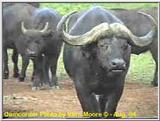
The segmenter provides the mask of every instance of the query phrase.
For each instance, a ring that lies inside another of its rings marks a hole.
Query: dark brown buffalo
[[[20,35],[22,35],[20,23],[23,21],[28,22],[32,15],[32,13],[37,9],[31,5],[24,3],[18,3],[10,6],[6,7],[3,8],[2,18],[3,26],[2,24],[3,28],[2,31],[3,35],[2,39],[3,39],[2,43],[3,57],[3,78],[5,79],[9,77],[8,61],[8,57],[7,50],[8,49],[10,48],[14,50],[13,52],[12,59],[14,63],[14,67],[13,74],[14,77],[18,77],[19,73],[18,72],[18,64],[17,66],[18,60],[18,55],[17,50],[15,44],[17,40],[19,40]],[[5,3],[2,4],[5,5]]]
[[[150,21],[143,15],[138,13],[138,12],[142,12],[152,16],[155,20],[158,26],[158,8],[156,7],[152,7],[154,8],[138,9],[129,10],[123,9],[116,9],[108,10],[112,13],[122,21],[132,32],[138,36],[142,36],[144,35],[151,29],[152,25]],[[158,49],[158,33],[156,32],[154,39],[150,45],[143,47],[132,46],[132,53],[135,54],[139,54],[143,53],[147,51],[150,51],[154,60],[155,60],[156,67],[153,80],[152,83],[152,85],[157,86],[158,84]],[[70,17],[70,21],[68,23],[67,29],[70,30],[71,28],[77,20],[82,15],[87,11],[81,11],[74,14]]]
[[[73,13],[65,16],[62,18],[57,27],[57,29],[61,34],[62,39],[65,43],[64,48],[64,54],[63,56],[65,68],[68,74],[74,82],[77,94],[83,110],[83,112],[94,113],[101,113],[98,117],[91,116],[90,118],[114,118],[114,114],[116,110],[119,100],[123,92],[124,84],[126,75],[129,67],[131,51],[131,46],[136,46],[141,47],[148,46],[153,40],[157,30],[157,27],[152,17],[141,13],[144,16],[154,25],[148,31],[145,35],[139,37],[131,32],[125,25],[121,20],[108,10],[104,9],[100,7],[93,7],[82,14],[74,23],[70,22],[71,18]],[[64,29],[65,25],[71,28],[66,31]],[[103,115],[106,111],[109,115],[107,116]],[[96,95],[98,95],[100,99],[96,100]],[[70,23],[73,25],[70,27]]]

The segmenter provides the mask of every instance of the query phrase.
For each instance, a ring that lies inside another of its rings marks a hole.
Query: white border
[[[160,2],[160,0],[87,0],[89,1],[85,0],[74,0],[76,1],[72,0],[45,0],[47,1],[43,0],[26,0],[24,1],[31,2]],[[2,0],[2,2],[21,2],[24,0]]]
[[[159,90],[160,86],[159,83],[160,85],[159,81],[160,77],[159,72],[160,66],[159,68],[160,64],[160,44],[159,46],[160,42],[160,39],[159,41],[160,37],[160,14],[159,16],[160,12],[160,3],[158,3],[158,93],[157,91],[158,95],[158,120],[160,120],[160,111],[159,113],[160,109],[159,107],[160,101],[159,103],[160,99],[159,94],[160,94]]]
[[[46,0],[48,1],[42,0],[24,0],[26,1],[20,0],[2,0],[0,3],[0,8],[2,8],[2,1],[3,2],[46,2],[44,3],[51,2],[88,2],[86,3],[95,2],[100,2],[98,3],[103,2],[101,3],[106,2],[112,2],[112,3],[116,2],[133,3],[131,2],[138,3],[144,3],[144,2],[148,3],[152,2],[150,3],[157,3],[158,5],[158,119],[147,118],[139,119],[141,118],[129,119],[99,119],[102,120],[160,120],[159,109],[160,98],[159,95],[159,83],[160,85],[159,81],[160,77],[159,72],[160,66],[159,68],[160,64],[160,47],[159,49],[160,45],[159,46],[160,42],[159,43],[160,36],[160,14],[159,16],[160,12],[160,0],[99,0],[101,1],[95,0],[88,0],[90,1],[82,0],[75,0],[77,1],[71,0]],[[28,119],[2,119],[2,102],[0,104],[1,107],[0,114],[1,112],[0,116],[0,120],[83,120],[81,119],[43,119],[45,118],[41,119],[37,119],[39,118],[35,119],[30,118]],[[1,87],[0,94],[3,95],[2,92],[2,68],[0,68],[0,73],[1,71],[0,77],[1,81],[0,86]],[[2,42],[1,40],[0,46],[1,44],[0,51],[1,49],[0,56],[0,65],[2,65]],[[0,35],[1,39],[2,41],[2,28],[1,29]],[[1,20],[2,20],[2,13],[2,9],[0,10]],[[86,119],[89,120],[100,120],[98,119]],[[2,21],[0,23],[0,26],[2,27]],[[2,101],[2,95],[0,98],[1,100]]]
[[[2,119],[2,104],[3,106],[2,101],[2,95],[3,97],[2,91],[3,93],[2,88],[3,90],[2,85],[2,79],[3,81],[2,76],[2,42],[1,40],[0,43],[1,41],[0,46],[0,74],[1,72],[0,77],[0,96],[1,94],[0,99],[1,100],[0,107],[0,119]],[[1,17],[0,15],[1,20],[0,25],[1,26],[0,33],[0,37],[2,41],[2,10],[3,9],[0,9],[0,13]],[[2,3],[0,1],[0,8],[3,8],[2,7]]]

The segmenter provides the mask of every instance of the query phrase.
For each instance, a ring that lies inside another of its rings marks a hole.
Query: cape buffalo
[[[146,35],[139,37],[133,34],[125,25],[122,21],[108,10],[104,9],[100,7],[93,7],[82,14],[74,24],[71,28],[68,33],[64,31],[65,23],[70,23],[69,18],[72,14],[67,15],[62,18],[57,27],[57,30],[60,32],[64,42],[65,42],[63,56],[65,68],[70,77],[73,79],[78,97],[80,101],[83,111],[89,113],[101,113],[97,117],[91,116],[91,118],[100,118],[104,117],[107,118],[111,118],[115,116],[114,113],[116,110],[117,105],[123,91],[124,83],[126,74],[129,67],[131,49],[130,45],[138,46],[141,47],[146,46],[151,43],[155,35],[157,30],[156,26],[152,17],[147,15],[143,14],[146,18],[151,19],[154,24],[151,29]],[[97,101],[95,95],[99,95],[99,99]],[[107,116],[102,114],[106,113],[110,114]],[[65,26],[69,26],[68,24]]]
[[[5,22],[6,18],[5,16],[11,16],[8,14],[12,14],[10,15],[14,16],[14,19],[19,13],[20,15],[20,17],[14,20],[16,21],[13,22],[12,23],[10,19],[10,21],[8,19],[6,23],[9,22],[11,22],[15,27],[16,29],[15,28],[14,31],[16,30],[17,29],[16,20],[17,22],[21,20],[23,17],[24,19],[23,13],[27,13],[28,12],[30,14],[29,6],[26,6],[26,4],[27,4],[31,5],[35,7],[39,7],[40,5],[39,3],[33,2],[20,3],[10,2],[5,2],[1,5],[3,6],[4,16],[3,15],[4,19],[3,19]],[[16,49],[17,48],[11,48],[13,49],[12,60],[14,64],[13,77],[18,77],[19,75],[18,71],[19,71],[18,67],[17,63],[18,65],[18,53]],[[3,73],[3,78],[6,79],[8,78],[9,74],[8,70],[7,61],[3,62],[6,63],[3,70],[4,70]],[[17,15],[13,12],[17,11],[17,7],[16,9],[17,4],[20,6],[24,7],[24,10],[26,10],[26,12],[22,11],[18,11],[17,14]],[[5,31],[3,32],[7,35],[11,35],[11,34],[13,30],[12,28],[9,28],[12,30],[7,31],[9,33],[6,33],[7,32]],[[15,39],[14,38],[13,36],[9,37],[11,38]],[[4,25],[4,27],[8,26],[6,25],[8,24]],[[26,19],[28,19],[27,17],[29,16],[26,16]],[[10,10],[5,10],[5,9],[9,9]],[[33,9],[31,6],[31,10]],[[18,36],[19,36],[18,32],[17,35]],[[16,40],[17,38],[17,37],[15,38]],[[5,42],[6,43],[9,41]],[[8,42],[11,43],[13,42]],[[8,61],[8,56],[7,59]],[[15,4],[16,6],[14,6]],[[12,8],[9,8],[10,7]],[[15,25],[14,24],[15,22]]]
[[[30,58],[33,60],[34,64],[33,86],[33,89],[38,89],[40,86],[40,82],[44,81],[50,83],[48,84],[52,87],[59,88],[56,75],[57,63],[61,48],[62,44],[62,40],[60,39],[59,34],[56,29],[57,25],[61,18],[61,17],[58,12],[52,9],[48,9],[44,8],[46,9],[37,9],[34,13],[29,23],[29,27],[26,22],[21,21],[21,30],[23,34],[20,39],[16,43],[17,50],[21,53],[22,52],[26,53],[24,54],[26,55],[22,58]],[[51,71],[51,74],[52,78],[50,81],[49,76],[49,71]],[[19,46],[23,46],[22,45],[26,46],[23,48],[19,48]],[[22,67],[22,70],[24,71],[27,69]],[[25,74],[20,77],[24,79]],[[25,67],[29,64],[27,63],[26,63]]]
[[[146,34],[151,28],[152,26],[149,20],[144,16],[138,13],[138,12],[142,12],[150,15],[154,18],[158,26],[158,8],[156,7],[152,7],[154,8],[140,9],[127,10],[125,9],[114,9],[108,10],[112,13],[122,21],[132,32],[138,36],[142,36]],[[155,86],[159,85],[158,84],[158,49],[158,35],[156,32],[154,39],[151,44],[147,45],[149,46],[142,47],[132,46],[131,52],[134,54],[139,54],[145,52],[149,50],[151,52],[152,56],[155,61],[156,67],[153,82],[152,80],[152,85]],[[87,11],[82,11],[74,14],[70,17],[70,21],[68,21],[68,24],[67,29],[71,29],[72,27],[79,17],[80,17]]]
[[[36,8],[28,4],[22,3],[18,3],[13,5],[12,5],[8,7],[4,7],[3,10],[2,17],[3,23],[2,27],[3,26],[3,45],[2,49],[3,51],[3,77],[4,79],[8,78],[9,74],[8,65],[8,58],[7,49],[10,48],[14,50],[13,52],[12,59],[14,63],[14,68],[13,73],[14,71],[14,77],[17,77],[19,75],[18,70],[18,65],[17,67],[18,59],[18,54],[15,46],[15,42],[19,39],[20,35],[22,34],[20,25],[21,21],[28,21],[32,15],[33,11],[35,11]],[[4,3],[3,3],[4,5],[6,4]]]

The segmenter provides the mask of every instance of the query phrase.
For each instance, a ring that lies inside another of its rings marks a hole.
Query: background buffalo
[[[33,13],[36,9],[36,8],[29,4],[23,3],[16,3],[7,7],[3,7],[3,14],[2,12],[3,20],[3,36],[2,41],[3,45],[2,49],[3,55],[3,78],[5,79],[9,77],[8,60],[8,56],[7,49],[11,48],[13,51],[12,59],[14,63],[14,67],[13,74],[14,77],[18,77],[19,76],[18,62],[18,53],[15,44],[17,40],[19,40],[20,35],[22,35],[20,23],[22,22],[20,21],[24,21],[28,22],[31,17]],[[8,3],[4,3],[5,6]],[[21,48],[23,48],[22,46]]]
[[[14,77],[17,77],[19,75],[19,79],[20,81],[24,81],[26,74],[26,70],[29,63],[29,59],[32,58],[34,67],[33,73],[33,77],[34,87],[39,87],[40,83],[40,79],[49,83],[50,87],[54,82],[57,88],[58,86],[56,74],[57,62],[61,48],[62,43],[58,36],[58,33],[56,33],[56,28],[57,24],[61,17],[56,11],[49,9],[41,9],[35,8],[31,5],[27,3],[16,3],[8,6],[9,7],[4,7],[3,14],[3,20],[4,24],[3,28],[3,53],[4,57],[3,59],[4,67],[3,71],[4,75],[3,78],[8,78],[9,74],[8,67],[8,61],[7,48],[12,48],[14,51],[12,58],[12,59],[15,64],[14,73]],[[18,74],[18,65],[17,67],[18,59],[18,53],[21,54],[22,58],[22,67],[20,75]],[[52,73],[52,81],[49,81],[49,73],[50,69]],[[43,71],[40,67],[39,69],[40,65],[44,65],[44,69]],[[45,55],[45,59],[43,60],[42,54]],[[20,9],[24,9],[18,12],[16,11]],[[12,20],[8,18],[12,16]],[[10,23],[13,26],[9,26]],[[43,27],[44,29],[41,28]]]
[[[61,51],[62,41],[60,37],[58,32],[56,31],[56,27],[61,18],[61,15],[56,11],[52,9],[37,9],[33,14],[29,23],[31,27],[26,27],[24,21],[21,22],[21,30],[24,34],[20,37],[19,41],[16,42],[16,46],[19,53],[23,53],[22,54],[23,58],[31,58],[33,61],[34,68],[33,81],[33,88],[39,88],[40,86],[40,82],[48,82],[50,87],[53,87],[58,88],[58,82],[56,74],[57,67],[57,63],[60,52]],[[25,76],[26,75],[19,75],[21,76],[21,80],[24,80]],[[25,71],[27,69],[22,67],[22,71]],[[51,72],[51,80],[49,77],[49,72]],[[22,44],[25,48],[21,48]],[[28,64],[24,66],[28,66]]]

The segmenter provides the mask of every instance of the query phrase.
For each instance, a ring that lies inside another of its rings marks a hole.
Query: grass
[[[132,54],[130,67],[127,76],[127,81],[133,82],[137,82],[147,84],[151,84],[149,83],[153,80],[155,65],[151,55],[150,52],[149,52],[138,55],[133,55]],[[75,10],[82,10],[87,9],[95,5],[102,6],[105,8],[111,9],[112,8],[123,8],[127,9],[144,8],[151,7],[155,7],[158,5],[155,3],[41,3],[41,7],[43,8],[46,7],[55,9],[63,15]],[[69,78],[64,68],[62,57],[62,52],[59,58],[57,73],[59,80],[67,79]],[[28,75],[31,75],[32,69],[32,64],[30,64],[28,69],[27,72]],[[11,68],[13,68],[13,66],[10,57],[10,61],[9,63]],[[19,65],[21,68],[21,59],[19,59],[20,61]],[[8,52],[11,54],[11,51]]]
[[[134,55],[132,54],[130,63],[130,67],[128,72],[127,79],[128,80],[131,82],[138,82],[146,84],[150,84],[153,79],[154,75],[155,65],[155,63],[152,57],[150,52],[146,52],[148,53],[144,53],[139,55]]]
[[[101,6],[108,9],[115,8],[131,9],[142,8],[154,7],[158,6],[157,3],[42,3],[41,6],[42,8],[49,7],[47,8],[52,8],[56,10],[62,14],[63,15],[64,15],[71,12],[72,11],[76,11],[88,9],[94,6]]]

